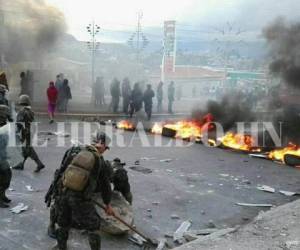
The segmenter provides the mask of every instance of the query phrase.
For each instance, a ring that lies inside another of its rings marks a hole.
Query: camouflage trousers
[[[36,152],[32,146],[25,146],[27,147],[22,147],[22,155],[24,159],[25,162],[27,158],[30,158],[35,161],[37,165],[42,165],[42,163],[39,158]]]
[[[0,162],[0,193],[3,192],[9,188],[12,176],[12,172],[10,168],[9,163],[5,160]]]
[[[81,197],[72,196],[67,193],[63,193],[57,201],[56,208],[57,223],[59,227],[63,228],[68,229],[75,225],[76,225],[76,229],[83,229],[89,231],[94,231],[99,230],[100,226],[100,217],[96,211],[94,203],[90,200],[87,200]]]

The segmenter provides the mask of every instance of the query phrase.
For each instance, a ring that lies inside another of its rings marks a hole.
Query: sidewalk
[[[70,104],[69,107],[69,111],[66,113],[62,113],[56,112],[55,116],[58,118],[68,117],[68,118],[72,117],[76,118],[97,117],[110,118],[114,119],[119,118],[129,118],[129,116],[125,114],[120,112],[118,113],[114,113],[108,110],[108,107],[102,107],[104,108],[96,107],[95,107],[89,104]],[[185,118],[189,116],[191,112],[185,112],[181,111],[176,113],[170,114],[166,112],[160,113],[153,112],[152,117],[155,118],[162,118],[166,119],[171,118],[185,117]],[[45,104],[39,103],[33,103],[32,107],[34,111],[37,116],[48,116],[47,110],[47,106]]]
[[[300,200],[298,200],[293,202],[273,209],[265,213],[261,212],[251,223],[242,227],[236,231],[222,236],[218,235],[218,232],[198,239],[175,249],[178,250],[259,250],[300,250]]]

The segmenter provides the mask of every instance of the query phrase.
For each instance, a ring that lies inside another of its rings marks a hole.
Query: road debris
[[[197,235],[194,234],[189,231],[187,232],[185,232],[183,236],[187,242],[190,242],[195,240],[198,239]]]
[[[217,227],[213,221],[211,220],[209,220],[208,224],[208,228],[213,229],[211,228],[216,228]]]
[[[261,185],[263,186],[258,186],[257,189],[261,191],[272,193],[275,193],[275,189],[271,187],[266,185]]]
[[[135,233],[131,235],[128,237],[128,240],[139,246],[143,246],[146,241],[146,240],[142,238],[142,237]]]
[[[140,166],[133,166],[128,168],[132,169],[131,170],[143,173],[144,174],[149,174],[153,172],[151,169]]]
[[[288,241],[285,243],[285,247],[288,249],[293,249],[293,247],[300,246],[300,241]],[[296,249],[295,247],[294,249]]]
[[[178,215],[174,214],[172,214],[171,217],[171,219],[180,219],[180,217]]]
[[[266,154],[249,154],[250,157],[257,158],[268,159],[268,155]]]
[[[181,243],[184,241],[182,241],[184,234],[185,233],[186,233],[191,226],[191,222],[187,220],[188,221],[184,221],[175,232],[173,236],[174,243],[175,242]]]
[[[28,185],[26,185],[26,189],[30,192],[35,192],[37,191],[33,189],[32,186]]]
[[[236,205],[250,207],[273,207],[273,205],[271,204],[258,204],[244,203],[236,203]]]
[[[11,212],[16,214],[20,214],[20,213],[28,210],[28,206],[23,204],[24,203],[19,203],[18,205],[13,208],[10,209]]]
[[[173,161],[172,159],[163,159],[159,161],[163,163],[164,162],[165,163],[169,163]]]
[[[190,233],[196,235],[201,235],[203,236],[211,234],[216,232],[220,230],[219,229],[213,228],[209,228],[207,229],[193,230],[187,231]]]
[[[167,242],[166,239],[161,239],[160,238],[159,243],[156,249],[157,250],[163,250],[166,245]]]
[[[279,193],[283,194],[284,195],[289,197],[294,196],[299,194],[295,192],[293,192],[280,190]]]
[[[154,160],[157,158],[153,157],[143,157],[139,160],[145,161],[149,161]]]
[[[229,177],[229,174],[219,174],[220,176],[225,177]]]
[[[65,137],[66,138],[72,136],[68,133],[66,133],[58,131],[59,132],[53,132],[54,135],[61,137]]]
[[[42,136],[53,135],[61,137],[69,137],[72,136],[68,133],[66,133],[59,131],[55,132],[51,131],[40,131],[38,134],[38,136]]]

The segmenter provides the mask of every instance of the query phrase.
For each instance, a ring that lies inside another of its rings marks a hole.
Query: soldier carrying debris
[[[101,246],[101,239],[98,231],[100,227],[100,218],[94,206],[92,199],[93,193],[101,192],[103,200],[106,205],[106,213],[113,216],[113,211],[110,205],[111,197],[111,189],[107,167],[102,154],[107,150],[110,139],[103,132],[98,132],[94,138],[92,144],[82,148],[76,147],[68,150],[65,154],[60,168],[56,171],[54,180],[50,187],[45,199],[48,206],[51,202],[51,198],[56,199],[51,209],[51,220],[49,228],[49,233],[55,233],[57,240],[57,245],[54,249],[64,250],[67,249],[67,242],[70,228],[83,229],[88,231],[88,237],[91,250],[99,250]],[[58,225],[58,229],[54,232],[56,221]]]
[[[17,129],[17,134],[20,134],[20,139],[22,143],[23,143],[22,148],[23,161],[13,167],[13,169],[18,170],[22,170],[24,169],[24,165],[26,161],[29,157],[36,162],[37,166],[36,170],[35,171],[36,173],[41,172],[39,171],[46,167],[45,166],[41,161],[38,156],[31,144],[31,124],[34,120],[34,113],[31,109],[30,104],[30,99],[28,95],[21,95],[19,98],[19,103],[22,107],[20,111],[18,112],[17,117],[17,125],[16,123]]]
[[[8,188],[9,188],[11,180],[12,174],[9,164],[7,160],[7,148],[9,137],[8,132],[9,131],[5,129],[5,126],[10,119],[10,113],[9,109],[7,105],[1,103],[0,106],[0,208],[5,208],[9,207],[8,205],[11,201],[11,200],[7,198],[5,193]],[[6,87],[2,85],[0,85],[0,89],[6,89]]]

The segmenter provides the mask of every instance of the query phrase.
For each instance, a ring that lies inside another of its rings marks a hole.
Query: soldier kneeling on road
[[[51,220],[49,230],[54,230],[56,221],[58,225],[55,235],[57,239],[57,245],[54,249],[64,250],[67,249],[67,243],[70,227],[88,231],[88,237],[91,250],[99,250],[101,247],[101,239],[98,231],[100,227],[100,218],[96,210],[92,197],[94,193],[101,192],[102,198],[106,206],[106,213],[113,216],[113,211],[110,205],[111,197],[111,187],[109,179],[109,175],[105,161],[102,155],[108,148],[110,140],[104,133],[98,132],[94,138],[92,144],[81,148],[77,147],[69,149],[65,154],[60,169],[56,170],[55,178],[44,200],[50,205],[52,197],[55,201],[51,208]]]
[[[124,167],[127,163],[122,163],[120,159],[119,158],[115,158],[111,163],[107,161],[107,165],[109,166],[110,172],[110,179],[113,184],[114,188],[114,191],[116,191],[120,192],[130,205],[132,205],[132,199],[133,199],[130,186],[127,172]]]

